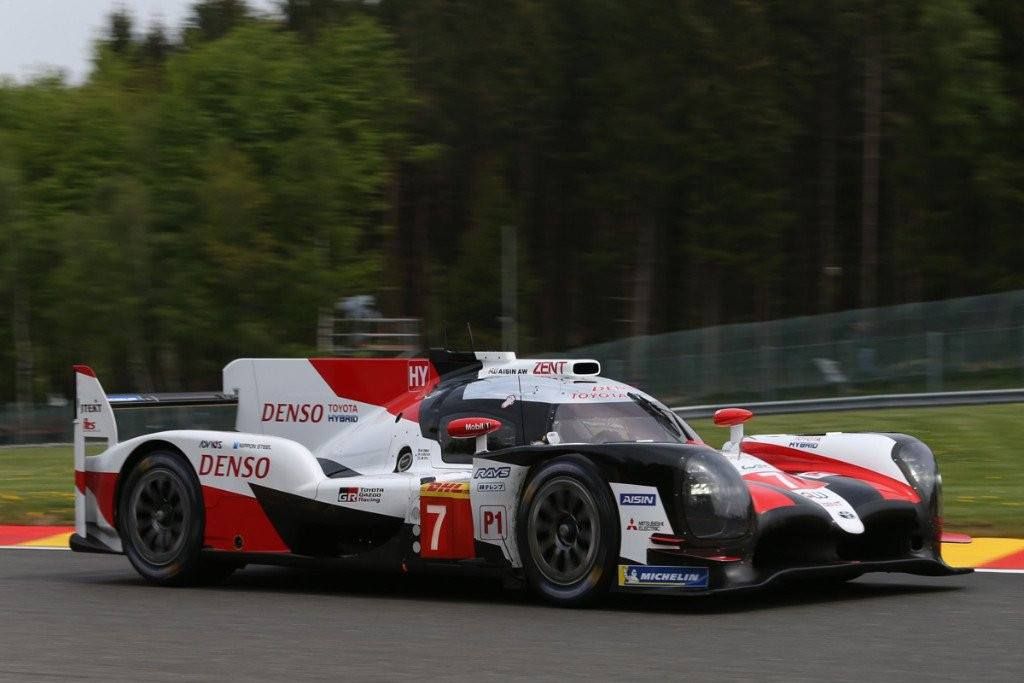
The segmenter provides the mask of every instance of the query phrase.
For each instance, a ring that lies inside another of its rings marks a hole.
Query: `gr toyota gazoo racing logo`
[[[381,487],[339,487],[338,502],[357,503],[380,503],[383,495],[384,489]]]

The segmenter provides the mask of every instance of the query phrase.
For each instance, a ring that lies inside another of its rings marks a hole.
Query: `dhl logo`
[[[421,486],[421,496],[434,497],[438,497],[469,498],[469,484],[465,482],[431,482]]]

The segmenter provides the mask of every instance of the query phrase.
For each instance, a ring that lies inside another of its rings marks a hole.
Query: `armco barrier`
[[[1024,403],[1024,388],[1011,389],[880,395],[809,399],[763,402],[718,404],[672,407],[673,412],[685,419],[711,417],[716,410],[727,407],[743,407],[762,415],[871,409],[949,406],[1014,403]]]

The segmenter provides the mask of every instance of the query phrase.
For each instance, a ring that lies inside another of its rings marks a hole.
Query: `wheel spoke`
[[[579,497],[574,497],[570,512],[574,516],[579,516],[582,511],[583,513],[585,506],[585,501]]]
[[[558,476],[541,485],[532,503],[527,521],[530,555],[536,567],[545,578],[556,584],[568,586],[585,579],[597,560],[600,543],[600,516],[595,499],[584,485],[573,476]]]
[[[143,474],[130,494],[129,505],[126,518],[130,520],[126,530],[129,541],[148,563],[164,566],[178,558],[178,554],[187,535],[191,520],[189,509],[187,484],[173,471],[165,467],[156,467]]]

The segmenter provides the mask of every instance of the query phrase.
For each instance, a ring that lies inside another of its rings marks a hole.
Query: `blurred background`
[[[240,356],[409,355],[437,346],[593,357],[605,363],[605,374],[638,384],[673,405],[1023,386],[1024,379],[1024,5],[1017,0],[723,0],[719,2],[571,0],[287,0],[105,3],[79,62],[39,66],[81,21],[59,3],[0,2],[0,42],[24,52],[0,83],[0,444],[67,440],[73,362],[92,364],[110,393],[219,389],[222,365]]]

